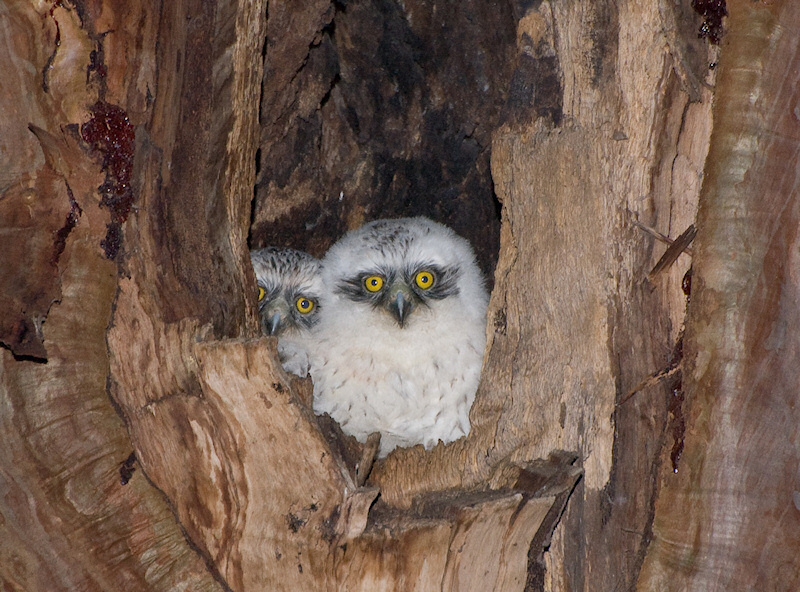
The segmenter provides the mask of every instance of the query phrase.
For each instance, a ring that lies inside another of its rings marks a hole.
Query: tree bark
[[[144,55],[132,51],[126,70],[123,55],[109,50],[113,68],[103,61],[105,48],[136,46],[133,40],[140,34],[152,48],[156,40],[152,23],[134,8],[124,16],[101,11],[99,6],[40,5],[16,2],[2,6],[3,37],[13,50],[3,55],[3,165],[2,238],[4,296],[24,295],[3,301],[2,319],[15,319],[13,326],[27,328],[22,334],[4,330],[0,392],[2,431],[0,570],[5,590],[173,589],[181,585],[198,591],[223,589],[184,537],[166,498],[136,471],[131,441],[107,393],[109,366],[106,335],[117,285],[117,264],[107,257],[119,244],[119,233],[126,209],[133,129],[127,114],[109,101],[122,102],[133,111],[136,101],[125,101],[126,90],[140,98],[132,87],[145,62]]]
[[[3,68],[12,76],[34,71],[8,100],[11,105],[23,104],[28,93],[40,101],[25,114],[2,122],[26,149],[10,165],[3,196],[8,254],[2,271],[12,289],[4,303],[3,360],[4,447],[3,584],[12,589],[174,589],[179,583],[192,589],[375,589],[404,589],[410,580],[420,589],[457,589],[468,581],[490,589],[521,589],[527,578],[530,542],[545,523],[533,560],[537,560],[580,472],[566,463],[536,472],[515,491],[430,499],[413,513],[383,513],[367,532],[367,513],[379,490],[356,487],[350,467],[331,449],[302,395],[309,385],[290,381],[276,362],[273,342],[250,339],[258,333],[247,248],[250,197],[255,180],[256,120],[264,30],[263,3],[220,3],[120,9],[94,4],[56,4],[38,11],[20,2],[9,7],[4,24],[14,40],[30,36],[40,43],[20,47],[26,69],[13,54]],[[496,553],[477,562],[488,540]],[[387,557],[400,559],[387,569]]]
[[[665,462],[659,475],[661,490],[656,505],[652,543],[637,587],[641,590],[694,590],[797,589],[800,584],[797,552],[800,515],[797,436],[798,346],[789,329],[797,324],[798,278],[798,156],[800,147],[797,72],[800,67],[799,6],[791,1],[763,4],[731,0],[716,87],[715,122],[700,202],[691,296],[686,331],[683,389],[685,432],[680,435],[683,452],[674,468]]]
[[[0,284],[0,582],[9,590],[581,590],[736,589],[738,585],[796,588],[794,546],[798,506],[793,404],[797,350],[789,336],[797,296],[795,167],[799,142],[793,72],[798,68],[797,8],[790,2],[732,2],[720,54],[698,31],[718,38],[720,5],[702,17],[671,1],[488,3],[460,2],[188,0],[176,3],[8,2],[0,6],[2,39],[0,111]],[[373,218],[419,214],[447,223],[472,241],[493,285],[484,368],[467,438],[432,450],[403,449],[376,463],[365,485],[354,467],[361,448],[310,411],[311,384],[282,372],[273,340],[260,337],[248,248],[277,243],[320,254],[345,231]],[[661,271],[653,269],[665,249],[653,236],[679,237],[694,221],[699,199],[697,244]],[[687,283],[692,276],[691,302],[684,335]]]

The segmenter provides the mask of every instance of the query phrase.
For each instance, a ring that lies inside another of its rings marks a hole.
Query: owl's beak
[[[280,312],[276,312],[269,318],[268,323],[265,323],[267,329],[270,336],[276,336],[280,330],[281,326],[281,316]]]
[[[390,301],[388,305],[389,311],[394,315],[400,326],[402,328],[407,317],[413,310],[413,303],[403,291],[398,291],[394,300]]]

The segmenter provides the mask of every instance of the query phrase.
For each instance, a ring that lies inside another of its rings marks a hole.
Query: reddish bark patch
[[[127,113],[120,107],[98,100],[91,109],[93,117],[81,127],[81,136],[92,148],[103,154],[103,169],[106,174],[105,182],[98,188],[102,195],[101,205],[109,208],[112,221],[108,224],[106,237],[101,243],[107,258],[114,259],[117,255],[121,246],[122,237],[121,226],[127,218],[133,203],[134,197],[130,182],[135,148],[135,129],[129,121]]]
[[[711,43],[718,45],[723,34],[722,19],[728,15],[726,4],[726,0],[692,0],[692,6],[695,11],[703,17],[703,21],[700,26],[698,35],[702,38],[708,38]]]

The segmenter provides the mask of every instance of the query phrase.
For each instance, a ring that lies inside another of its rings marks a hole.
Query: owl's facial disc
[[[424,261],[398,269],[387,267],[370,268],[340,281],[335,286],[334,291],[350,300],[367,304],[376,309],[383,309],[391,315],[402,329],[407,326],[410,315],[420,307],[430,307],[433,302],[459,294],[457,283],[460,272],[456,265],[444,266]]]
[[[317,322],[317,306],[316,299],[299,294],[275,294],[271,299],[261,303],[260,315],[263,332],[268,335],[277,337],[286,332],[291,333],[308,329]]]

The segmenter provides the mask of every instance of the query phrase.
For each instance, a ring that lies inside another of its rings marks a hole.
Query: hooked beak
[[[281,326],[281,316],[280,312],[275,312],[269,319],[266,327],[270,336],[276,336],[280,330]]]
[[[413,303],[406,295],[403,291],[398,291],[394,300],[393,300],[388,304],[388,308],[398,322],[401,328],[404,326],[405,319],[413,311]]]

